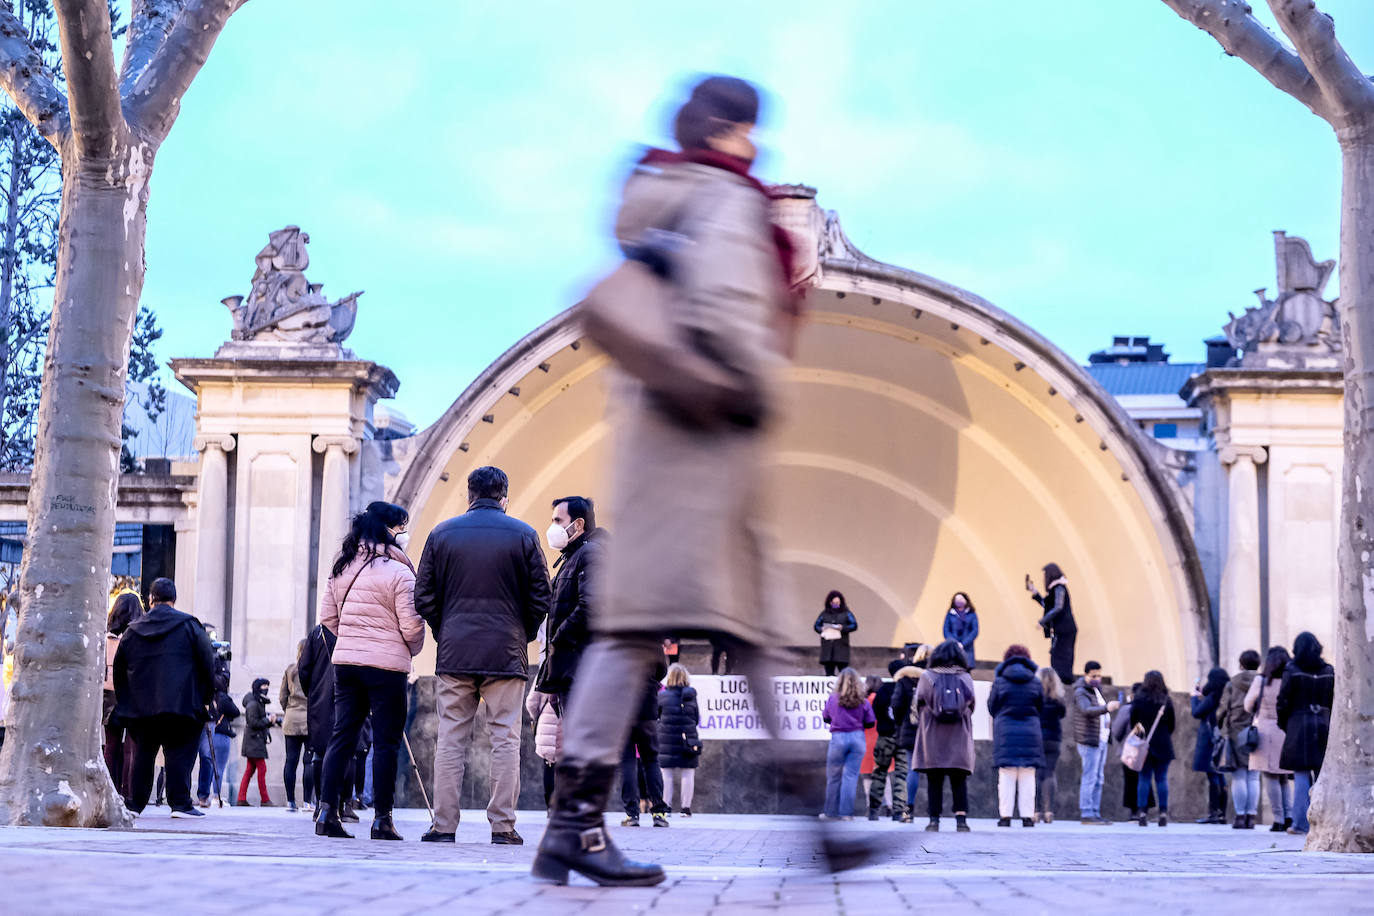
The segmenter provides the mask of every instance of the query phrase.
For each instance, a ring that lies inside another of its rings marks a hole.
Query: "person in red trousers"
[[[262,807],[272,806],[266,784],[266,763],[271,726],[280,723],[280,717],[267,713],[267,707],[270,703],[269,692],[269,681],[265,678],[258,678],[253,681],[251,690],[244,698],[244,720],[246,724],[241,751],[247,762],[238,792],[236,806],[248,806],[247,793],[252,777],[256,772]]]

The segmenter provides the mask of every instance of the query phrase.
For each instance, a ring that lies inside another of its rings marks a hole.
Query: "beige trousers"
[[[487,808],[492,833],[513,831],[520,788],[520,763],[522,712],[526,680],[518,677],[503,678],[439,675],[436,693],[439,721],[435,766],[435,807],[434,828],[439,832],[455,833],[460,817],[460,805],[467,753],[480,700],[486,706],[485,716],[491,736],[491,794]]]
[[[999,815],[1003,818],[1012,818],[1014,807],[1020,818],[1027,819],[1033,817],[1035,794],[1035,767],[999,767],[998,772]]]

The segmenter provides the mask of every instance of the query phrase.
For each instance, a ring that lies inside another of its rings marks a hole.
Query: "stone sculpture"
[[[1261,305],[1246,310],[1240,317],[1228,312],[1231,319],[1224,329],[1228,342],[1242,351],[1240,365],[1296,368],[1334,365],[1335,356],[1342,348],[1336,302],[1324,300],[1322,294],[1336,266],[1336,260],[1316,262],[1306,240],[1278,231],[1274,232],[1278,289],[1275,299],[1267,299],[1267,289],[1255,290]]]
[[[255,256],[257,266],[248,297],[230,296],[223,300],[233,316],[234,326],[231,338],[236,341],[264,340],[303,344],[339,344],[349,335],[355,323],[358,291],[332,304],[322,294],[323,284],[310,284],[303,273],[310,263],[306,248],[310,236],[295,225],[269,233],[269,243]]]

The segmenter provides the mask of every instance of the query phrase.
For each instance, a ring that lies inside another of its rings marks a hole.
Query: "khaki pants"
[[[506,832],[514,829],[520,782],[521,718],[526,680],[518,677],[500,678],[439,675],[436,693],[439,721],[435,766],[435,809],[434,828],[441,832],[455,832],[460,818],[460,804],[466,759],[479,702],[484,700],[491,739],[491,794],[487,810],[492,832]]]

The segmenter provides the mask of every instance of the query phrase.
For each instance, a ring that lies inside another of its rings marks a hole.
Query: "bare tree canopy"
[[[148,183],[157,150],[174,124],[184,97],[229,18],[245,0],[132,0],[125,58],[116,66],[108,0],[55,0],[54,4],[65,92],[7,0],[0,0],[0,85],[61,158],[62,186],[53,307],[38,413],[28,513],[28,541],[20,576],[20,611],[8,731],[0,760],[0,822],[62,826],[127,825],[128,815],[103,765],[100,722],[107,608],[125,384],[143,280]]]
[[[1268,0],[1268,4],[1291,49],[1254,17],[1251,5],[1240,0],[1162,0],[1177,13],[1214,37],[1228,54],[1241,58],[1274,85],[1307,106],[1335,130],[1342,154],[1342,183],[1339,310],[1345,361],[1345,446],[1338,562],[1340,574],[1336,640],[1336,696],[1325,763],[1313,794],[1307,850],[1374,852],[1374,680],[1374,486],[1374,335],[1374,86],[1338,42],[1335,24],[1312,0]]]

